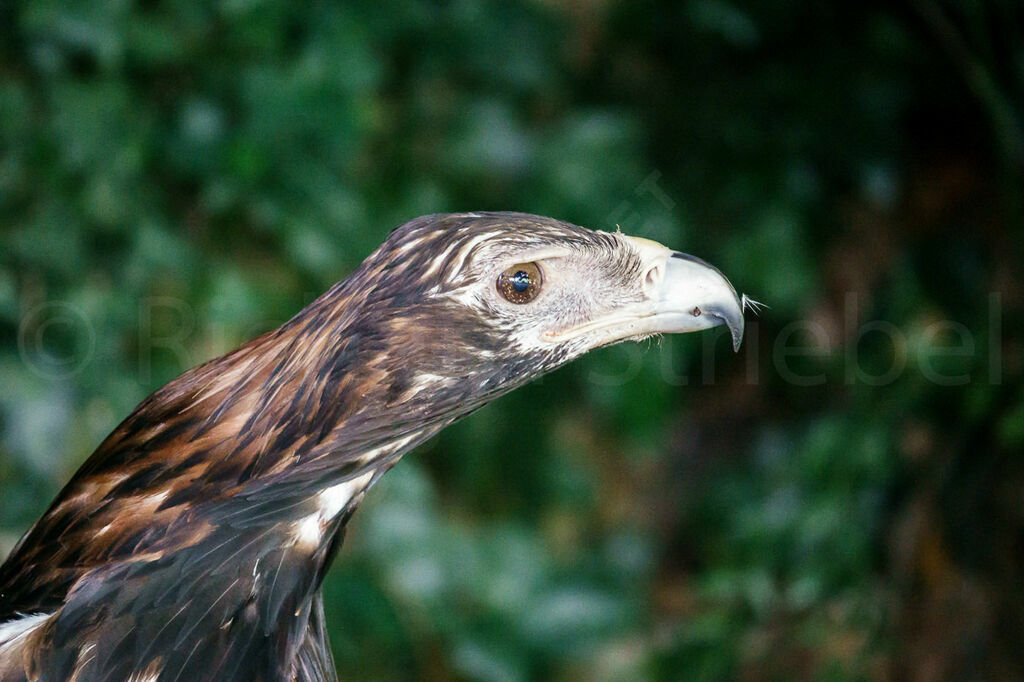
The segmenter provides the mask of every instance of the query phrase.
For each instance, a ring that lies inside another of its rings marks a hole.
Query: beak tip
[[[729,324],[730,332],[732,336],[732,340],[734,352],[738,353],[742,344],[744,331],[743,319],[740,318],[739,324]]]
[[[728,328],[731,336],[732,344],[734,351],[738,353],[742,344],[745,328],[745,321],[741,306],[736,308],[714,313],[714,316],[720,323]]]

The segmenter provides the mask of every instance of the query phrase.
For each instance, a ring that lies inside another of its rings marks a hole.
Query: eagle
[[[743,335],[745,302],[718,268],[652,241],[522,213],[481,212],[422,216],[397,228],[356,270],[278,328],[189,371],[150,395],[101,443],[0,567],[0,680],[262,681],[336,679],[322,605],[321,582],[341,544],[346,524],[368,489],[408,451],[484,404],[593,349],[629,339],[727,326],[737,351]]]

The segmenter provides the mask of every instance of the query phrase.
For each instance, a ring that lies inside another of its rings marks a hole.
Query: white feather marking
[[[17,619],[0,624],[0,652],[33,632],[50,618],[52,614],[33,614],[21,616]]]
[[[431,373],[420,373],[415,376],[414,382],[405,390],[401,396],[401,401],[408,401],[426,389],[435,389],[442,386],[446,386],[456,381],[456,378],[452,377],[438,375]],[[401,447],[403,443],[400,443],[387,446],[392,451]]]
[[[314,513],[299,521],[296,528],[295,537],[296,542],[305,546],[316,546],[320,543],[321,537],[321,518],[319,513]]]
[[[425,279],[438,270],[443,262],[447,260],[454,249],[458,246],[458,242],[453,242],[434,258],[429,267],[422,273],[419,274],[421,278]]]
[[[493,231],[479,234],[473,237],[461,244],[459,249],[453,259],[453,263],[457,262],[451,272],[460,272],[463,268],[467,259],[471,254],[477,245],[499,234]]]
[[[152,664],[146,669],[146,670],[134,673],[128,678],[127,682],[157,682],[162,671],[162,667]]]
[[[375,472],[371,471],[360,476],[327,489],[320,493],[319,500],[321,506],[320,512],[326,521],[332,519],[346,507],[351,499],[364,489]]]
[[[294,538],[296,543],[308,547],[314,547],[319,545],[328,524],[332,520],[349,505],[351,501],[361,495],[375,473],[371,470],[361,475],[326,489],[317,496],[318,510],[297,522],[294,529]]]
[[[96,656],[96,643],[94,642],[85,645],[80,649],[76,659],[75,670],[71,679],[77,680],[86,667]]]

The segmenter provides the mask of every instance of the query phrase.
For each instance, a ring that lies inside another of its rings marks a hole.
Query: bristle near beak
[[[750,310],[755,316],[759,316],[762,311],[771,307],[751,298],[744,293],[741,297],[741,307],[744,312]]]

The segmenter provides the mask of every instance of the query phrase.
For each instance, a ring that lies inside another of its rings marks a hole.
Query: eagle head
[[[625,340],[637,340],[656,334],[690,332],[727,324],[737,351],[744,332],[743,304],[729,280],[716,268],[695,257],[672,250],[656,242],[616,233],[594,231],[549,218],[519,213],[466,213],[423,216],[400,227],[327,299],[341,300],[363,338],[378,339],[391,364],[387,378],[392,400],[419,395],[431,402],[474,407],[549,371],[590,350]]]

